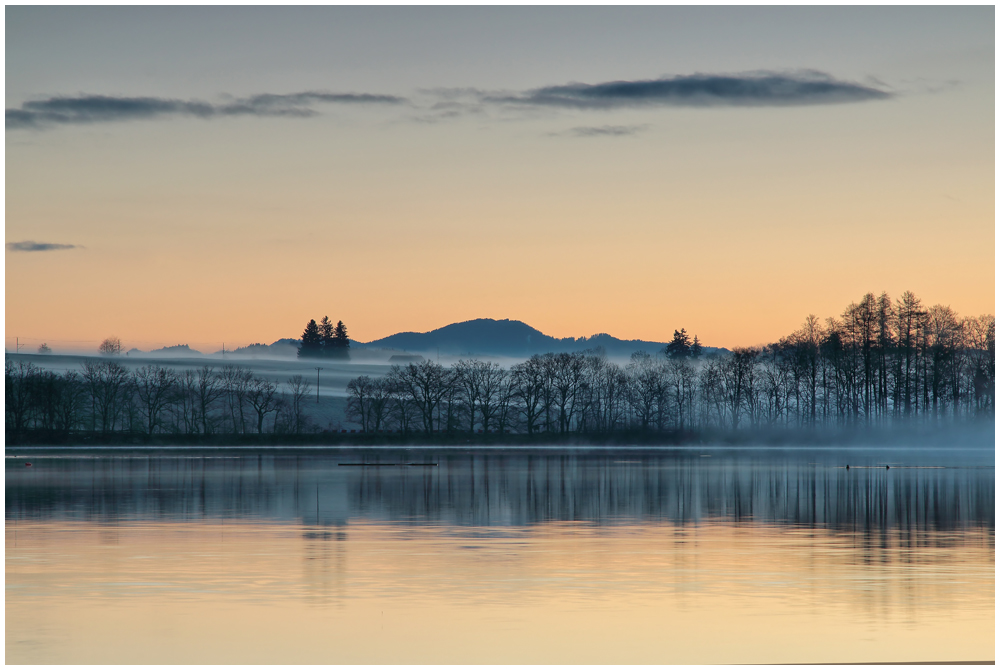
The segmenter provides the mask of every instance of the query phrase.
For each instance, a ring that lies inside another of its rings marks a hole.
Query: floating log
[[[371,467],[375,467],[398,466],[403,464],[391,463],[339,463],[338,466],[350,466]]]
[[[339,463],[339,466],[371,467],[405,466],[437,466],[437,463]]]

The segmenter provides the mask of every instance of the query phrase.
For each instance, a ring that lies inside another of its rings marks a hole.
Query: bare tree
[[[121,340],[116,336],[110,336],[101,342],[98,348],[98,353],[107,356],[116,356],[121,354],[122,350]]]
[[[189,434],[198,433],[202,426],[199,413],[197,373],[192,370],[186,370],[183,374],[178,376],[176,387],[176,402],[173,408],[175,416],[174,422],[176,429]]]
[[[695,369],[689,358],[680,356],[669,357],[661,374],[665,382],[663,392],[665,396],[670,396],[670,403],[664,403],[672,406],[676,428],[682,431],[691,427],[694,418],[692,407],[695,390]]]
[[[986,314],[967,319],[966,328],[971,359],[969,372],[973,410],[977,416],[995,416],[995,316],[990,314]]]
[[[514,422],[514,415],[516,411],[514,405],[515,401],[513,392],[514,388],[512,374],[507,370],[501,369],[501,373],[498,377],[496,394],[488,425],[483,424],[485,432],[493,428],[499,434],[505,434]]]
[[[149,365],[137,369],[133,373],[133,382],[141,411],[145,420],[145,426],[147,434],[152,435],[160,423],[161,414],[172,398],[177,384],[177,374],[171,370],[156,365]]]
[[[362,375],[349,381],[346,388],[348,395],[348,400],[346,410],[347,418],[360,424],[363,432],[369,432],[369,420],[373,382],[372,378],[367,375]]]
[[[27,427],[29,416],[33,406],[33,390],[34,380],[41,371],[33,364],[24,360],[15,362],[10,359],[5,360],[5,422],[7,431],[12,431],[15,436],[20,435]]]
[[[721,361],[720,372],[720,378],[722,389],[729,415],[732,430],[738,429],[743,408],[747,403],[749,397],[754,390],[754,369],[761,350],[754,348],[748,348],[738,347],[733,349],[730,355]]]
[[[609,432],[621,427],[627,410],[627,398],[628,380],[624,370],[604,357],[590,356],[587,360],[587,386],[589,391],[588,406],[589,419],[588,427],[599,432]]]
[[[925,325],[925,337],[927,338],[928,368],[926,379],[930,397],[930,417],[936,419],[940,417],[942,402],[949,399],[953,383],[959,376],[958,369],[961,364],[960,354],[963,342],[962,322],[950,307],[936,305],[929,308]]]
[[[304,408],[306,400],[310,393],[311,387],[311,383],[301,375],[294,375],[287,380],[289,404],[289,409],[291,420],[291,426],[294,433],[300,434],[307,425],[307,420]]]
[[[262,435],[264,422],[266,415],[276,410],[279,397],[277,393],[277,384],[269,380],[251,375],[248,382],[246,397],[257,416],[257,433]]]
[[[349,419],[361,423],[363,432],[378,432],[382,430],[387,419],[393,398],[392,383],[388,378],[374,378],[364,375],[350,381],[347,386],[349,397],[345,411]]]
[[[227,401],[234,433],[247,433],[247,426],[245,413],[247,398],[253,378],[252,372],[242,367],[229,365],[224,367],[220,373],[221,382]]]
[[[549,365],[550,373],[549,378],[552,389],[552,406],[556,410],[559,429],[560,434],[570,432],[572,421],[577,409],[578,394],[585,382],[585,357],[579,353],[559,353],[549,358]]]
[[[792,385],[792,367],[787,358],[783,349],[775,344],[766,348],[762,354],[762,372],[765,420],[772,426],[776,426],[784,419],[786,425],[788,419],[789,401]]]
[[[657,422],[658,415],[663,412],[663,402],[666,392],[666,380],[663,367],[644,350],[633,354],[626,370],[629,380],[629,399],[633,410],[638,418],[640,429],[647,430]]]
[[[126,395],[129,391],[130,376],[126,368],[115,362],[88,362],[83,363],[83,379],[90,395],[95,430],[98,427],[103,432],[113,431],[122,412]]]
[[[416,407],[422,420],[426,434],[431,435],[434,429],[434,417],[440,403],[449,393],[452,382],[451,373],[438,363],[431,361],[424,361],[418,364],[410,364],[404,367],[394,365],[389,372],[395,384],[406,394]]]
[[[77,427],[81,419],[81,413],[83,402],[83,389],[79,374],[74,371],[66,371],[62,376],[58,394],[55,405],[55,421],[53,427],[57,430],[67,432]]]
[[[388,396],[388,416],[395,420],[399,431],[404,434],[409,432],[416,410],[410,394],[406,387],[391,370],[389,374],[385,379],[385,389]]]
[[[491,425],[495,422],[495,417],[502,411],[503,395],[508,385],[509,375],[500,365],[494,362],[484,363],[480,370],[480,386],[479,405],[482,427],[484,432],[488,432]]]
[[[222,376],[214,372],[213,368],[209,366],[204,366],[199,369],[197,378],[196,395],[198,414],[201,424],[203,434],[207,435],[212,432],[212,412],[215,405],[226,393],[226,388]],[[236,431],[234,423],[234,433]]]
[[[540,356],[534,356],[523,363],[515,364],[511,369],[512,384],[511,395],[518,400],[518,408],[523,416],[527,433],[531,435],[535,433],[536,425],[544,412],[543,399],[545,383],[545,375],[544,364]]]
[[[388,379],[384,378],[375,378],[373,382],[371,390],[371,402],[369,416],[372,431],[378,432],[382,430],[387,419],[391,398],[391,388]]]

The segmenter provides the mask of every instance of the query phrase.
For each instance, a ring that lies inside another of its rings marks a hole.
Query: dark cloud
[[[574,127],[564,132],[552,133],[552,135],[557,136],[590,137],[606,137],[629,136],[637,134],[647,129],[648,125],[643,124],[641,125],[611,125]]]
[[[620,81],[592,84],[573,83],[565,85],[543,87],[512,95],[488,95],[483,98],[491,102],[517,105],[593,109],[658,106],[781,106],[830,104],[869,101],[889,98],[893,94],[879,88],[836,79],[824,73],[815,71],[801,71],[792,73],[759,72],[725,75],[696,74],[648,80]]]
[[[318,114],[311,105],[322,104],[399,104],[407,101],[397,96],[349,93],[332,93],[308,91],[290,94],[262,94],[217,104],[195,101],[153,97],[124,97],[99,95],[59,96],[23,103],[20,108],[7,109],[5,119],[6,129],[37,128],[53,125],[110,122],[177,116],[208,118],[235,116],[308,117]]]
[[[736,74],[694,74],[648,80],[618,81],[593,84],[573,83],[510,93],[496,93],[474,88],[434,89],[417,92],[437,99],[428,106],[417,104],[423,114],[416,120],[441,121],[468,115],[481,115],[490,106],[544,109],[549,108],[604,109],[661,106],[779,106],[832,104],[886,99],[895,95],[876,79],[861,83],[840,80],[819,71],[773,72],[762,71]],[[362,104],[397,105],[412,102],[405,98],[389,95],[306,91],[288,94],[263,94],[211,103],[202,101],[154,97],[132,97],[97,95],[59,96],[25,102],[20,107],[6,109],[6,129],[42,128],[57,125],[95,123],[173,117],[215,118],[237,116],[280,117],[310,117],[318,114],[315,107],[326,104]],[[633,133],[582,129],[580,136],[627,134]]]
[[[20,242],[10,242],[6,243],[6,250],[16,252],[31,252],[48,251],[81,248],[80,245],[52,243],[46,243],[30,241],[24,241]]]

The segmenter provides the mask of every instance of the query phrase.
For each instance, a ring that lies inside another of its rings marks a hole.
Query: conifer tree
[[[693,341],[691,345],[689,353],[692,359],[697,359],[701,356],[703,352],[703,348],[696,334]]]
[[[675,330],[672,341],[665,347],[665,354],[672,359],[678,359],[687,358],[690,354],[691,342],[684,328],[679,331]]]
[[[322,356],[322,336],[318,325],[314,319],[310,319],[303,333],[298,353],[298,358],[312,358]]]
[[[324,357],[331,357],[336,355],[335,348],[337,345],[335,341],[334,326],[327,316],[324,316],[319,324],[319,331],[321,338],[321,342],[322,352]]]
[[[342,321],[338,321],[333,333],[333,342],[334,346],[332,350],[334,357],[345,359],[349,358],[349,349],[350,343],[346,327]]]

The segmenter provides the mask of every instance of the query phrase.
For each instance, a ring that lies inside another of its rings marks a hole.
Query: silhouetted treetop
[[[684,328],[679,331],[675,330],[672,341],[665,346],[665,353],[668,358],[675,359],[687,358],[690,354],[691,346],[691,342]]]
[[[298,358],[316,358],[322,356],[322,335],[319,327],[314,319],[310,319],[303,333],[298,351]]]

